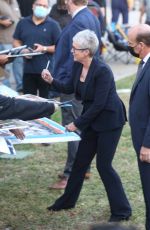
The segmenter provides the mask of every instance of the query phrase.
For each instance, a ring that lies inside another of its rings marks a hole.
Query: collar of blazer
[[[139,77],[138,78],[138,79],[134,85],[133,86],[131,93],[131,97],[132,97],[139,83],[142,79],[146,70],[147,70],[148,66],[150,66],[150,57],[144,66],[141,72]]]

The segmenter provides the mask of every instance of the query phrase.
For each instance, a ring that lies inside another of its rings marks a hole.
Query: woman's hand
[[[145,148],[147,147],[142,146],[140,152],[140,160],[144,162],[150,163],[150,148]]]
[[[26,137],[25,136],[24,132],[20,129],[10,129],[12,130],[8,130],[13,133],[16,137],[17,138],[21,140],[22,140]]]
[[[50,72],[46,69],[45,68],[42,72],[41,77],[42,75],[43,80],[49,83],[50,85],[52,83],[53,79],[53,78]]]
[[[67,131],[73,132],[77,130],[77,128],[74,124],[73,122],[65,126]]]

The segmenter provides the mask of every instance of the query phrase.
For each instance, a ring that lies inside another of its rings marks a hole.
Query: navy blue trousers
[[[150,230],[150,181],[149,183],[150,177],[150,163],[144,162],[143,162],[139,159],[141,146],[142,146],[145,133],[146,133],[146,129],[144,128],[140,128],[139,126],[133,127],[131,125],[131,129],[132,139],[135,151],[136,151],[138,164],[140,175],[142,186],[145,203],[146,209],[146,230]]]
[[[96,166],[107,193],[108,198],[110,206],[111,214],[112,216],[125,217],[131,215],[131,208],[127,198],[124,191],[121,181],[117,173],[112,166],[112,162],[116,149],[122,131],[122,127],[117,129],[104,132],[96,132],[90,128],[84,131],[81,136],[82,140],[80,141],[78,150],[71,174],[66,188],[64,193],[61,197],[57,199],[54,205],[57,208],[61,208],[74,207],[76,203],[80,193],[83,184],[85,172],[96,154]]]

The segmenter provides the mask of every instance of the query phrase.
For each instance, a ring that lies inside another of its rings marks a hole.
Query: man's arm
[[[0,55],[0,66],[2,66],[6,64],[9,60],[8,55]]]
[[[16,118],[24,120],[30,120],[45,117],[47,117],[51,115],[55,112],[55,103],[43,102],[36,102],[28,100],[14,98],[6,97],[2,95],[0,95],[0,118],[1,120],[10,119],[16,119]]]
[[[22,41],[15,39],[13,39],[13,47],[16,47],[14,48],[21,46],[22,46],[23,42],[22,44]]]
[[[38,43],[35,43],[34,45],[35,47],[34,52],[42,52],[47,53],[45,52],[50,53],[54,53],[55,51],[55,45],[47,46],[42,45]]]

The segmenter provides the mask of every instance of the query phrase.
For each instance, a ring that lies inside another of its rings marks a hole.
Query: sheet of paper
[[[16,54],[12,54],[8,55],[9,58],[22,57],[28,56],[32,56],[43,55],[43,53],[39,52],[32,52],[28,53],[24,53]]]
[[[32,120],[27,122],[29,126],[25,128],[22,129],[25,135],[25,139],[24,140],[20,140],[16,138],[13,134],[6,130],[0,131],[0,136],[5,137],[7,137],[10,141],[11,139],[12,144],[32,143],[47,143],[62,142],[75,141],[79,141],[80,139],[79,135],[78,135],[74,132],[66,132],[65,127],[64,127],[57,123],[47,118],[39,118],[41,119]]]
[[[0,153],[3,153],[10,154],[10,151],[6,141],[5,138],[1,137],[0,138]]]

